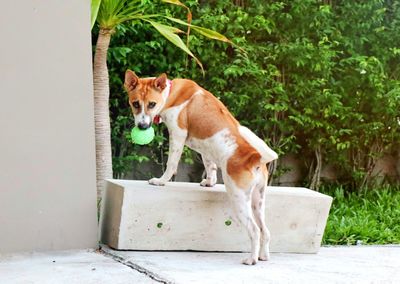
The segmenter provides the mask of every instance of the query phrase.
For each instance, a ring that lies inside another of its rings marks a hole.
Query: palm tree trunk
[[[94,92],[94,105],[95,127],[96,155],[96,168],[97,194],[98,198],[101,198],[105,187],[105,179],[112,178],[112,161],[111,146],[109,108],[109,80],[107,64],[107,53],[111,36],[111,30],[101,28],[98,37],[95,52],[93,70]]]

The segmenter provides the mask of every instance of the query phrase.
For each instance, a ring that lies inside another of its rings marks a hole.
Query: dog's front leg
[[[169,136],[170,138],[169,148],[169,152],[166,171],[164,173],[160,178],[153,178],[149,180],[149,183],[153,185],[157,185],[162,186],[166,184],[172,177],[175,173],[176,173],[179,162],[184,146],[186,138],[186,136],[180,135],[175,135],[171,132]]]
[[[204,155],[202,155],[202,158],[206,173],[206,178],[202,180],[203,181],[199,184],[202,186],[208,187],[212,187],[216,184],[217,180],[217,165],[212,161],[204,157]]]

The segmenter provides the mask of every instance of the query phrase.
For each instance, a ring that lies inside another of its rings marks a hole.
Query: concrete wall
[[[90,20],[90,0],[52,0],[16,1],[0,0],[0,32],[1,36],[0,51],[0,246],[0,252],[44,250],[95,247],[97,242],[94,127],[93,114]]]

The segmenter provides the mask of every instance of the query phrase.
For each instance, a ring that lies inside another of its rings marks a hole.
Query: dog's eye
[[[156,103],[157,102],[151,102],[148,104],[148,108],[151,109],[155,107]]]
[[[138,101],[136,101],[132,103],[133,107],[137,109],[140,108],[140,105]]]

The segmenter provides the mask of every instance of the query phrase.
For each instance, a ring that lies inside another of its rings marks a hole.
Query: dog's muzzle
[[[137,126],[138,126],[139,129],[144,130],[150,127],[151,125],[151,123],[149,123],[139,122]]]

